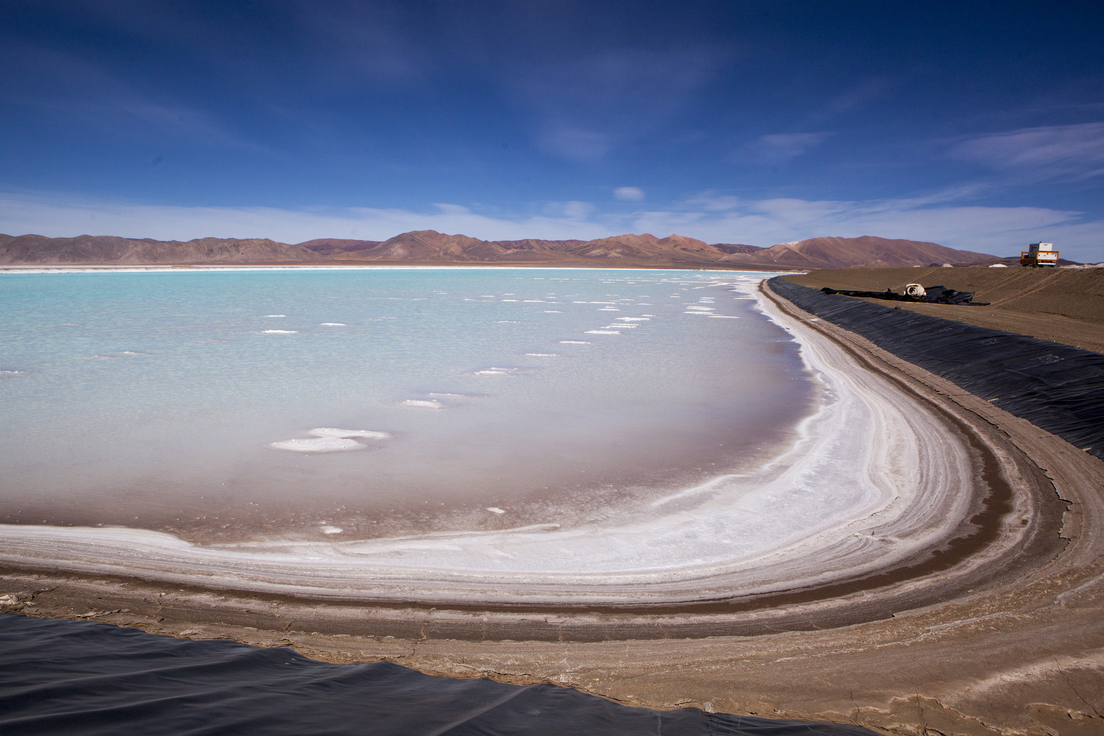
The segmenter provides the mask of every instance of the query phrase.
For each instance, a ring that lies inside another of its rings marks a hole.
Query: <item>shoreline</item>
[[[336,262],[329,264],[261,263],[187,264],[135,264],[131,265],[105,264],[40,265],[16,264],[0,264],[0,274],[31,273],[38,274],[57,273],[200,272],[235,271],[273,271],[394,270],[436,269],[445,270],[466,269],[485,270],[524,269],[604,270],[621,271],[700,271],[742,273],[760,273],[778,275],[801,273],[805,271],[784,270],[742,269],[727,266],[677,265],[642,264],[625,266],[554,262],[505,263],[497,264],[375,262],[369,263],[345,263]]]
[[[648,610],[582,611],[567,609],[489,612],[486,605],[469,612],[356,606],[193,589],[176,584],[5,570],[2,593],[15,594],[22,614],[95,619],[181,636],[234,639],[267,646],[291,644],[306,655],[331,661],[391,660],[430,673],[565,685],[634,705],[667,708],[710,702],[716,710],[753,715],[852,722],[896,732],[910,732],[917,723],[961,733],[1038,733],[1051,722],[1102,726],[1084,694],[1104,692],[1104,627],[1096,597],[1104,592],[1102,547],[1104,463],[844,331],[786,308],[823,340],[832,340],[905,390],[922,395],[974,436],[991,458],[982,464],[1006,474],[1013,513],[1002,515],[997,504],[978,523],[992,538],[974,550],[949,547],[939,556],[946,571],[922,570],[906,580],[877,580],[863,590],[830,590],[815,600],[774,600],[773,606],[692,614],[684,610],[664,616]],[[470,632],[466,640],[447,636],[453,626]],[[983,510],[977,498],[967,519]],[[810,590],[790,592],[799,599]]]

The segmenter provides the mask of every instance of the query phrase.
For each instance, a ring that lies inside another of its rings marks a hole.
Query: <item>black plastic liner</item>
[[[99,623],[36,619],[0,613],[0,734],[39,736],[253,734],[298,736],[360,734],[407,736],[529,736],[661,734],[669,736],[877,736],[873,731],[851,725],[777,720],[707,713],[697,708],[666,711],[627,707],[565,688],[544,684],[525,687],[482,680],[433,677],[390,663],[339,665],[313,661],[287,648],[264,649],[225,641],[188,641]]]
[[[1104,355],[1072,347],[848,298],[837,294],[829,294],[775,277],[769,281],[770,288],[802,309],[870,340],[889,352],[946,379],[981,398],[1060,437],[1095,456],[1104,459]]]

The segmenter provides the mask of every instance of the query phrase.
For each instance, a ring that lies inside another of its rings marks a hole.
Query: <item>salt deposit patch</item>
[[[446,405],[441,402],[430,399],[408,399],[400,402],[401,405],[417,408],[436,410],[444,409]]]
[[[309,433],[317,437],[323,437],[346,438],[385,439],[390,438],[391,434],[387,432],[374,430],[354,430],[334,428],[317,428],[309,430]]]
[[[329,525],[323,525],[319,528],[323,533],[329,535],[340,534],[344,532],[344,529],[340,527]]]
[[[474,376],[500,376],[513,375],[519,372],[519,368],[490,367],[490,368],[478,370],[468,374]]]
[[[301,452],[334,452],[364,449],[365,445],[350,439],[335,437],[319,437],[312,439],[295,439],[271,443],[271,447],[278,449]]]
[[[487,507],[486,510],[493,513],[500,515],[505,514],[505,510],[497,507]]]

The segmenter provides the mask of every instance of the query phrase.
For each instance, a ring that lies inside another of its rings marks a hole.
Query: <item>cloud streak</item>
[[[818,146],[833,135],[831,132],[813,132],[811,133],[789,133],[764,135],[738,150],[735,157],[738,162],[753,163],[767,165],[776,165],[787,164]]]
[[[951,146],[947,152],[949,157],[980,164],[992,170],[1034,181],[1058,180],[1077,181],[1104,175],[1104,122],[1071,125],[1028,128],[965,139]]]

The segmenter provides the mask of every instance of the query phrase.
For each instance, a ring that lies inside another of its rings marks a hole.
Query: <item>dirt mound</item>
[[[901,308],[953,320],[1030,336],[1104,353],[1104,268],[966,268],[902,268],[825,270],[785,277],[789,281],[811,287],[879,291],[890,289],[900,293],[908,283],[919,283],[925,286],[941,285],[951,289],[974,292],[974,301],[991,303],[988,307],[927,304],[892,303]]]

